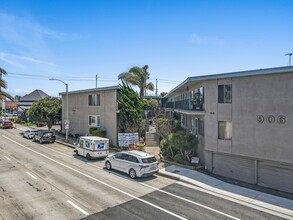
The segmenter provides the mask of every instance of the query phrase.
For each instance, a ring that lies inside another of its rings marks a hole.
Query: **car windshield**
[[[143,158],[142,161],[144,163],[153,163],[157,161],[155,157],[151,157],[149,158]]]
[[[11,123],[11,121],[9,120],[5,120],[4,123]]]
[[[53,133],[51,132],[48,132],[44,133],[44,136],[48,136],[49,137],[53,135]]]

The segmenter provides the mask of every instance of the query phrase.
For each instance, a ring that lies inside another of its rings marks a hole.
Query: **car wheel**
[[[50,142],[52,143],[56,142],[54,141]]]
[[[89,153],[87,153],[86,158],[87,160],[91,160],[91,157]]]
[[[111,164],[108,160],[106,163],[106,168],[107,170],[111,170],[112,168]]]
[[[137,178],[136,177],[136,173],[134,169],[130,169],[129,172],[129,176],[133,179]]]
[[[36,142],[36,140],[37,139],[33,138],[33,142]]]

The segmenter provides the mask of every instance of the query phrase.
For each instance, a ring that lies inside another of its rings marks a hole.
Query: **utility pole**
[[[157,97],[158,93],[158,79],[156,79],[156,87],[155,94]]]
[[[97,73],[96,76],[96,89],[97,87],[98,75]]]

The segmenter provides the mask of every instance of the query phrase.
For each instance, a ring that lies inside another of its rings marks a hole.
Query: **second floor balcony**
[[[191,103],[189,99],[184,100],[171,102],[166,102],[163,108],[167,108],[183,110],[192,111],[204,111],[204,103],[202,102],[194,104]]]

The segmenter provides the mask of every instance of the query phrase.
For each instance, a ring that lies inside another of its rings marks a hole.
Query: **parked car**
[[[13,123],[9,120],[1,119],[0,122],[0,126],[2,129],[7,128],[13,128]]]
[[[5,113],[5,116],[10,117],[16,117],[17,115],[17,113]]]
[[[34,135],[39,131],[36,129],[29,129],[23,132],[23,137],[30,139],[33,139]]]
[[[40,130],[36,133],[35,134],[33,138],[33,141],[39,141],[40,143],[41,144],[45,142],[49,142],[54,143],[56,139],[56,138],[53,132],[46,130]]]
[[[123,151],[107,157],[105,162],[105,166],[107,170],[114,169],[123,172],[127,173],[133,179],[137,177],[142,177],[151,175],[158,172],[158,163],[154,155],[153,155],[140,151],[132,150],[134,151]]]

